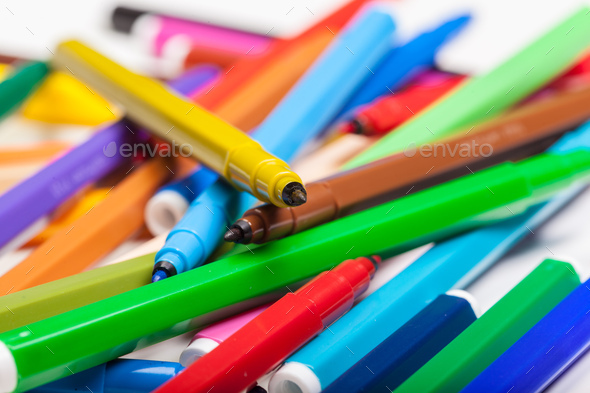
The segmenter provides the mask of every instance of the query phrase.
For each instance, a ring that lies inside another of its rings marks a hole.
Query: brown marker
[[[263,205],[249,210],[225,233],[224,240],[242,243],[263,243],[294,234],[338,218],[473,172],[503,161],[520,159],[542,151],[548,147],[562,134],[590,117],[590,87],[579,90],[563,92],[552,97],[531,103],[514,110],[509,113],[461,132],[454,138],[419,147],[415,150],[403,152],[323,180],[307,184],[308,201],[304,206],[280,208],[270,205]]]

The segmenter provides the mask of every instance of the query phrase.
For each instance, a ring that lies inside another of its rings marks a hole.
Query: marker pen
[[[269,307],[269,305],[264,305],[234,316],[220,321],[201,330],[196,334],[187,347],[181,354],[179,361],[185,368],[217,347],[221,343]]]
[[[470,21],[470,15],[460,15],[437,26],[433,29],[420,34],[406,43],[392,50],[384,60],[373,70],[374,74],[355,94],[342,110],[339,117],[362,105],[367,104],[382,95],[389,95],[422,71],[433,66],[436,54],[444,45],[458,34]]]
[[[590,156],[586,150],[562,154],[544,154],[515,163],[506,163],[375,207],[258,248],[253,252],[236,254],[152,285],[147,285],[28,325],[34,335],[24,326],[0,334],[0,341],[6,346],[8,355],[0,363],[0,369],[6,369],[6,385],[21,392],[70,374],[66,366],[76,373],[130,352],[208,324],[230,315],[269,302],[290,285],[306,279],[339,263],[342,254],[354,257],[376,253],[392,255],[478,227],[508,219],[551,197],[572,184],[588,182],[590,173]],[[396,313],[390,324],[365,337],[366,346],[356,353],[362,357],[371,350],[374,340],[382,340],[403,316]],[[355,364],[350,353],[343,347],[344,353],[329,361],[328,370],[337,374],[344,363]],[[434,298],[441,293],[427,287],[425,292]],[[317,360],[326,359],[318,353],[313,353],[314,368]],[[46,347],[68,349],[51,352]],[[29,361],[33,352],[36,362]],[[91,335],[94,340],[83,340]],[[427,270],[419,273],[427,276]],[[462,273],[451,285],[461,278]]]
[[[590,280],[579,286],[488,367],[460,392],[465,393],[474,393],[484,391],[488,393],[504,393],[511,389],[515,392],[542,392],[590,348],[590,317],[588,313],[590,301]]]
[[[380,261],[379,257],[374,256],[345,261],[331,270],[321,273],[294,293],[289,293],[268,308],[214,349],[191,365],[179,376],[171,380],[156,391],[157,393],[176,392],[207,392],[214,388],[220,392],[237,392],[252,386],[257,379],[280,364],[289,355],[351,308],[355,299],[367,289]]]
[[[368,163],[411,147],[415,147],[451,136],[458,131],[474,126],[478,122],[495,116],[534,92],[574,64],[575,60],[590,44],[589,7],[580,7],[577,11],[509,59],[485,75],[474,77],[454,90],[444,99],[431,106],[420,115],[383,137],[374,145],[343,166],[348,169]]]
[[[338,35],[323,54],[252,135],[268,151],[287,162],[291,161],[297,150],[316,136],[327,126],[344,103],[369,76],[365,67],[376,65],[387,52],[391,36],[395,30],[395,25],[390,15],[376,5],[367,9]],[[164,246],[157,254],[153,278],[156,281],[185,272],[202,264],[223,237],[223,234],[236,218],[255,203],[255,199],[244,193],[239,193],[221,179],[215,183],[194,200],[183,218],[170,233]]]
[[[436,298],[420,312],[386,339],[325,389],[322,393],[337,393],[349,391],[360,393],[376,393],[395,389],[477,319],[477,304],[473,296],[463,290],[453,290]]]
[[[147,393],[151,392],[181,372],[184,368],[179,363],[136,359],[117,359],[36,388],[29,391],[29,393],[72,393],[85,391],[96,393]]]
[[[580,285],[580,279],[574,267],[570,263],[548,259],[539,265],[477,320],[396,389],[396,393],[413,393],[458,392],[468,384],[509,348],[576,288]]]

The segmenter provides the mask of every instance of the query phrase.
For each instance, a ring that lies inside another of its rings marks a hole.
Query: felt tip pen
[[[530,209],[525,213],[509,220],[456,237],[436,245],[407,268],[354,308],[330,327],[331,332],[325,332],[308,344],[314,354],[318,339],[322,346],[330,346],[329,338],[349,346],[365,342],[369,348],[377,345],[416,314],[433,299],[453,287],[464,288],[485,271],[514,246],[558,211],[580,189],[573,189],[560,194],[548,203]],[[98,301],[120,294],[115,305],[118,313],[124,312],[125,292],[135,293],[127,307],[138,307],[140,286],[147,285],[153,264],[153,253],[142,257],[95,269],[10,295],[0,297],[0,332],[27,325],[57,315],[93,303],[101,304],[95,312],[103,318],[110,305]],[[240,283],[257,282],[256,286],[243,288],[241,298],[237,289],[230,297],[229,303],[238,303],[251,296],[252,289],[257,290],[256,296],[276,290],[304,278],[298,274],[306,270],[305,259],[293,259],[287,254],[281,254],[286,248],[301,249],[301,244],[285,239],[277,242],[279,247],[268,245],[272,253],[253,260],[244,255],[236,255],[227,267],[223,261],[211,266],[212,279],[221,285],[208,287],[181,300],[190,304],[190,299],[205,296],[212,291],[227,292],[227,288],[237,288]],[[564,151],[590,145],[590,125],[586,125],[563,137],[553,151]],[[202,280],[204,271],[199,271],[184,283],[177,284],[189,292],[192,285],[207,285]],[[197,315],[207,318],[206,314],[225,305],[208,303],[206,309],[193,310],[186,318]],[[302,245],[326,236],[338,229],[327,223],[328,232],[315,231],[314,237],[304,239]],[[338,245],[331,239],[331,248],[345,252],[350,249],[350,241]],[[580,375],[579,368],[586,372],[588,356],[576,363],[576,377]],[[334,250],[323,250],[319,247],[313,250],[328,259]],[[366,225],[354,235],[357,239],[372,227]],[[343,354],[337,353],[336,361],[330,358],[327,362],[338,367],[337,359],[348,352],[345,348]],[[558,381],[573,385],[570,377],[572,371]],[[75,326],[74,318],[64,322],[65,329]],[[357,227],[376,218],[365,216]],[[255,269],[257,263],[263,264],[249,275],[245,270]],[[238,272],[228,266],[248,267]],[[259,281],[265,271],[270,280]],[[279,255],[274,262],[269,256],[273,253]],[[163,291],[162,298],[169,298],[169,292]],[[279,277],[286,266],[287,276]],[[238,277],[236,282],[227,282],[231,277]],[[355,333],[345,330],[355,326]],[[97,364],[107,361],[108,357],[99,360]],[[245,312],[253,305],[239,309]],[[317,358],[325,358],[325,354],[318,354]],[[225,276],[216,270],[227,271]],[[364,355],[366,350],[362,347],[360,352]],[[585,387],[575,392],[585,392]],[[330,269],[329,265],[318,269]],[[356,247],[348,253],[355,253]],[[554,392],[566,391],[559,389]]]
[[[223,106],[234,96],[239,96],[244,89],[249,89],[267,72],[268,68],[281,61],[287,55],[305,42],[321,33],[327,32],[333,37],[340,32],[343,27],[349,20],[368,0],[353,0],[341,6],[332,13],[318,21],[298,35],[288,40],[275,39],[266,52],[258,56],[246,56],[237,61],[225,70],[223,76],[213,89],[209,90],[206,95],[201,94],[196,101],[201,106],[216,113]],[[192,63],[190,53],[179,67],[188,68],[203,62],[200,58]],[[231,111],[225,118],[230,123],[241,129],[245,129],[244,125],[236,121]],[[260,94],[257,99],[265,102],[265,94]]]
[[[320,133],[333,119],[338,111],[360,85],[370,77],[366,67],[370,68],[386,55],[395,26],[390,14],[378,6],[367,8],[342,31],[315,63],[252,135],[269,151],[289,163],[297,150]],[[152,280],[157,281],[186,271],[201,265],[215,248],[232,222],[256,202],[249,195],[235,191],[220,179],[195,199],[181,221],[171,231],[163,248],[158,252]]]
[[[124,157],[116,152],[116,148],[132,140],[133,136],[126,128],[124,122],[118,122],[103,129],[94,134],[85,142],[67,152],[34,175],[23,181],[0,196],[0,221],[7,224],[0,227],[0,247],[4,246],[22,231],[41,218],[46,216],[82,187],[99,179],[126,161]]]
[[[25,100],[42,82],[49,73],[49,69],[47,64],[42,62],[33,62],[25,64],[18,68],[6,77],[0,84],[0,120],[9,114],[25,101]]]
[[[495,116],[535,91],[572,65],[576,59],[590,44],[590,15],[588,7],[581,7],[579,10],[515,55],[485,75],[474,77],[455,89],[442,100],[438,101],[425,110],[421,115],[409,121],[381,139],[374,145],[344,165],[344,169],[350,169],[401,151],[450,136],[463,129],[473,126],[480,121]]]
[[[358,393],[376,393],[395,389],[469,326],[476,320],[478,311],[477,303],[471,294],[460,290],[454,290],[439,296],[409,321],[386,339],[347,371],[328,387],[322,390],[323,393],[339,393],[353,390]]]
[[[153,13],[124,7],[117,7],[113,12],[111,18],[114,29],[121,32],[130,33],[144,39],[150,45],[153,53],[158,56],[162,56],[166,51],[166,46],[176,37],[181,36],[188,46],[221,53],[227,55],[222,58],[226,60],[223,65],[247,54],[258,55],[264,52],[270,42],[269,37],[208,24]]]
[[[181,354],[179,361],[185,368],[203,356],[211,351],[237,331],[269,307],[269,305],[264,305],[226,319],[205,328],[197,333],[193,338],[185,350]]]
[[[374,71],[374,75],[360,88],[342,110],[339,117],[362,105],[367,104],[378,97],[396,90],[426,68],[432,67],[436,54],[443,45],[456,36],[468,23],[471,19],[469,15],[463,15],[447,21],[429,31],[423,32],[406,43],[391,50],[389,54]]]
[[[91,94],[85,86],[72,75],[57,71],[50,73],[39,87],[23,105],[21,113],[26,118],[48,123],[67,124],[75,124],[95,126],[118,119],[117,111],[103,98],[97,94]]]
[[[474,322],[397,388],[395,392],[457,392],[470,381],[469,377],[475,377],[478,369],[482,370],[548,312],[579,284],[579,278],[572,265],[559,261],[547,260],[542,263],[490,309]],[[313,345],[309,348],[305,347],[293,356],[273,375],[270,393],[290,393],[297,391],[308,393],[318,393],[342,375],[357,361],[367,354],[364,349],[368,343],[360,341],[355,342],[345,339],[341,341],[324,341],[322,346]],[[305,357],[297,355],[306,350],[313,351],[321,357],[330,352],[348,359],[332,358],[333,369],[327,369],[314,358],[304,361]],[[384,334],[378,330],[372,330],[376,338],[364,336],[366,341],[377,341],[375,347],[382,341],[378,339]],[[359,311],[372,321],[376,316],[367,308]],[[373,308],[384,301],[380,296],[386,295],[382,293],[373,300]],[[396,323],[390,320],[382,321],[394,325],[385,329],[395,331]],[[347,330],[353,335],[358,334],[353,324]],[[419,308],[411,317],[418,314]]]
[[[425,392],[458,392],[463,388],[547,314],[581,283],[575,269],[570,263],[547,259],[542,263],[493,306],[427,363],[396,389],[396,393]]]
[[[375,205],[384,200],[391,200],[484,168],[506,160],[517,160],[542,151],[562,133],[590,117],[590,108],[586,103],[590,98],[590,86],[582,89],[562,92],[551,98],[530,103],[499,117],[477,125],[469,132],[456,138],[443,141],[427,150],[414,151],[396,154],[352,170],[338,174],[327,179],[306,184],[310,202],[300,207],[280,209],[268,204],[255,207],[245,212],[243,216],[230,227],[224,236],[225,240],[243,243],[262,243],[303,231],[329,221]],[[440,153],[440,147],[451,151],[456,150],[458,154]]]
[[[484,391],[491,393],[496,392],[505,392],[511,389],[515,393],[526,393],[542,392],[590,348],[590,318],[588,314],[588,306],[590,299],[590,280],[579,286],[488,367],[460,392],[465,393],[472,393]]]
[[[214,115],[169,91],[161,83],[128,70],[81,43],[76,41],[68,41],[59,45],[53,58],[53,64],[60,68],[69,70],[84,82],[94,87],[108,99],[118,102],[125,107],[129,118],[165,139],[187,144],[192,147],[192,154],[211,169],[223,176],[228,182],[240,190],[250,192],[257,198],[283,207],[303,204],[306,200],[305,189],[298,175],[292,172],[287,164],[265,151],[260,145],[245,134]]]
[[[95,393],[150,393],[185,369],[179,363],[138,359],[117,359],[36,388],[27,393],[72,393],[84,391],[89,391]]]
[[[394,94],[381,97],[359,108],[354,114],[351,119],[337,126],[338,130],[343,133],[354,133],[368,136],[383,135],[393,130],[397,127],[452,90],[465,80],[465,76],[448,74],[436,71],[429,71],[421,75],[406,88]]]
[[[267,303],[286,291],[286,287],[316,275],[340,262],[343,254],[353,258],[370,254],[392,255],[484,225],[507,219],[548,198],[579,180],[585,180],[590,171],[590,156],[586,150],[563,154],[546,154],[514,164],[507,163],[410,195],[271,243],[250,252],[236,254],[152,285],[148,285],[27,325],[35,334],[31,334],[27,327],[20,327],[0,334],[0,340],[8,349],[11,356],[0,369],[17,370],[6,382],[17,391],[24,391],[67,375],[86,369],[144,347],[187,332],[249,308]],[[339,373],[343,362],[354,364],[352,355],[342,354],[327,367],[334,373]],[[389,335],[385,330],[367,339],[369,343],[383,334]],[[194,302],[195,298],[207,298],[207,302]],[[372,349],[360,351],[362,357]],[[170,307],[171,304],[183,304],[183,307]],[[224,295],[211,297],[211,292]],[[33,353],[36,361],[28,361]],[[314,353],[313,358],[319,358],[320,353]],[[94,340],[83,340],[91,335]]]
[[[522,214],[505,221],[464,234],[437,244],[430,249],[407,268],[359,304],[330,327],[331,331],[322,333],[294,357],[293,361],[312,366],[317,377],[322,383],[329,384],[330,372],[335,369],[342,373],[353,364],[345,360],[350,354],[343,346],[354,347],[356,356],[362,356],[375,347],[386,338],[386,334],[392,334],[436,296],[452,288],[465,288],[523,239],[558,211],[582,190],[579,186],[561,193],[545,204],[533,207]],[[590,148],[590,122],[563,137],[549,150],[556,153],[571,151],[581,148]]]
[[[380,261],[380,257],[374,256],[345,261],[333,269],[322,273],[293,293],[289,293],[268,308],[214,349],[191,365],[180,375],[165,384],[156,393],[175,392],[200,392],[205,393],[213,389],[222,392],[237,392],[252,386],[257,379],[280,364],[283,360],[351,308],[355,299],[367,289]]]

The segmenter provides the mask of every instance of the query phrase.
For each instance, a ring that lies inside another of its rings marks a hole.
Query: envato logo
[[[493,149],[492,145],[485,143],[480,145],[474,141],[471,143],[462,143],[458,144],[448,143],[422,144],[418,149],[415,143],[409,143],[403,151],[403,154],[407,157],[412,157],[418,154],[423,157],[427,158],[448,157],[453,158],[457,156],[463,158],[467,158],[490,157],[493,153]]]
[[[122,157],[126,158],[131,157],[150,157],[152,158],[157,156],[165,158],[166,157],[190,157],[193,152],[193,148],[190,144],[184,143],[179,145],[174,140],[168,144],[156,146],[146,143],[137,143],[133,144],[127,143],[123,143],[118,146],[116,142],[112,141],[103,148],[103,154],[107,157],[112,157],[118,154]]]

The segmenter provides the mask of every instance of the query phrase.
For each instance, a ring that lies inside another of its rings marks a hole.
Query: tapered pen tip
[[[292,193],[290,198],[294,206],[298,206],[303,204],[307,202],[307,196],[305,192],[299,189],[295,189]]]
[[[155,272],[152,277],[152,283],[168,278],[168,276],[165,271],[159,270]]]
[[[244,234],[242,230],[239,228],[233,227],[228,230],[224,235],[224,240],[227,242],[238,242],[244,238]]]

